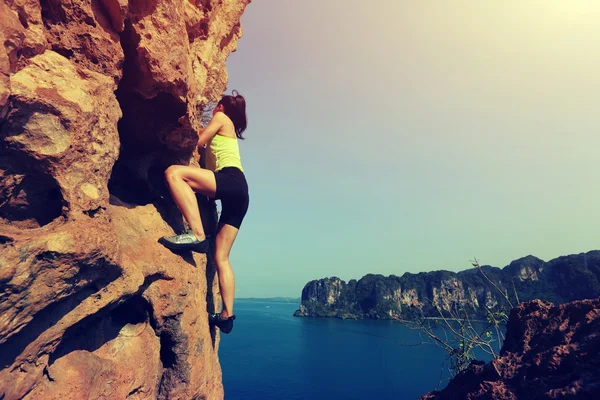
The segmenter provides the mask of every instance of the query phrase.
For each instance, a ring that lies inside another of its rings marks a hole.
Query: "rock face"
[[[326,305],[333,305],[340,297],[340,296],[347,286],[345,282],[336,277],[326,278],[316,281],[312,281],[310,285],[306,285],[302,293],[302,301],[317,302]]]
[[[600,399],[600,359],[598,351],[600,347],[600,298],[591,300],[577,301],[555,307],[550,303],[537,300],[521,304],[512,310],[507,327],[506,339],[499,358],[487,364],[480,362],[473,362],[470,367],[452,380],[444,390],[423,395],[422,400],[483,399]]]
[[[163,174],[168,164],[198,165],[200,157],[195,150],[203,107],[219,98],[228,83],[225,62],[241,35],[239,20],[249,0],[88,0],[62,1],[0,0],[0,241],[0,399],[72,399],[223,398],[223,389],[217,351],[220,335],[208,327],[207,312],[213,312],[218,289],[214,268],[201,254],[173,254],[158,244],[157,238],[183,229],[182,219],[164,184]],[[214,204],[199,196],[206,230],[214,229],[216,215]]]
[[[474,318],[485,318],[485,309],[496,310],[503,300],[500,294],[476,268],[457,273],[446,271],[438,271],[416,274],[406,273],[400,277],[368,274],[359,280],[351,280],[347,283],[335,277],[311,281],[303,288],[301,305],[294,315],[301,316],[390,319],[412,319],[415,312],[426,317],[440,317],[438,308],[444,312],[463,306]],[[487,266],[482,267],[486,276],[509,293],[512,300],[516,291],[520,301],[539,299],[560,303],[600,296],[600,251],[591,251],[584,254],[565,256],[546,262],[531,256],[514,261],[503,269]]]

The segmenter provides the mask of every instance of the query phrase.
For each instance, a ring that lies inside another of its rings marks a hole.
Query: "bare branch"
[[[508,295],[505,289],[504,291],[490,279],[487,276],[484,272],[482,267],[480,266],[478,261],[476,260],[475,260],[473,265],[476,265],[483,277],[503,296],[511,308],[513,308],[514,307],[508,296]]]
[[[500,327],[500,323],[505,323],[507,319],[507,306],[513,307],[508,290],[502,287],[503,283],[496,283],[487,275],[477,259],[471,262],[479,271],[483,277],[500,295],[498,299],[499,307],[494,306],[494,312],[483,304],[480,309],[486,312],[487,324],[476,324],[469,312],[471,308],[467,300],[451,300],[448,307],[442,308],[443,304],[426,299],[440,316],[434,319],[424,318],[423,309],[419,309],[420,317],[415,320],[413,326],[420,331],[421,338],[442,348],[447,354],[448,368],[452,377],[468,367],[474,358],[475,350],[479,349],[484,353],[489,355],[495,360],[498,356],[505,338]],[[512,281],[514,295],[517,302],[520,302],[514,279]],[[432,320],[436,320],[435,326],[441,328],[441,332],[438,328],[434,330]],[[499,374],[498,368],[495,364],[494,367]],[[496,341],[498,345],[497,351],[495,345]],[[442,380],[440,374],[440,385]]]
[[[514,278],[512,281],[512,283],[514,292],[516,301],[517,301],[517,305],[518,304],[520,303],[517,291],[516,292],[516,287],[514,282]]]

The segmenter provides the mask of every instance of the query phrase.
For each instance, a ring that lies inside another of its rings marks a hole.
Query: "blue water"
[[[328,318],[299,318],[292,315],[297,308],[295,304],[237,301],[235,312],[237,316],[234,329],[230,335],[222,335],[219,353],[222,369],[226,400],[275,399],[280,400],[313,399],[416,399],[421,395],[438,387],[443,364],[446,356],[443,350],[434,345],[402,346],[422,342],[419,333],[395,321],[381,321],[365,320],[357,321]]]

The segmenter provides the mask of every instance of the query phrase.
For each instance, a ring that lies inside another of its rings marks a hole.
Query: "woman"
[[[247,126],[245,99],[235,91],[230,95],[224,95],[213,111],[213,117],[208,125],[200,131],[198,146],[202,147],[207,144],[207,169],[176,165],[169,167],[166,171],[166,179],[173,198],[191,229],[183,234],[159,239],[160,243],[173,250],[190,250],[206,253],[209,247],[203,228],[195,192],[221,200],[222,208],[215,244],[214,259],[217,269],[223,306],[221,314],[209,314],[209,321],[223,332],[228,333],[232,330],[235,317],[233,309],[235,282],[229,259],[230,252],[249,204],[248,188],[241,163],[238,142]]]

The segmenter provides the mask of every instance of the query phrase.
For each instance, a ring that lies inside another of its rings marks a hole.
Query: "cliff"
[[[495,310],[502,301],[501,295],[484,277],[476,267],[456,273],[448,271],[425,272],[416,274],[406,273],[400,277],[368,274],[359,280],[351,280],[347,283],[335,277],[311,281],[303,288],[300,309],[293,315],[324,317],[393,319],[412,319],[415,311],[427,317],[440,317],[436,307],[444,311],[464,307],[474,318],[485,318],[485,309]],[[584,254],[565,256],[546,262],[530,255],[515,261],[502,269],[489,266],[481,267],[487,277],[507,291],[512,299],[516,290],[520,301],[539,299],[560,303],[600,296],[600,251],[591,251]]]
[[[223,398],[223,389],[217,353],[220,335],[208,327],[207,312],[213,312],[218,288],[214,269],[202,254],[175,255],[158,244],[156,239],[182,229],[181,218],[163,182],[164,168],[174,163],[198,165],[199,156],[194,151],[203,108],[210,101],[217,101],[227,84],[225,62],[241,35],[239,20],[249,0],[84,0],[64,1],[0,0],[0,241],[0,399],[70,399]],[[213,230],[216,216],[214,206],[200,197],[205,227]]]
[[[597,353],[600,346],[600,297],[592,300],[584,300],[556,306],[550,303],[537,300],[517,306],[511,312],[507,326],[506,338],[499,357],[488,364],[481,362],[472,362],[469,368],[454,378],[445,389],[439,392],[432,392],[422,396],[420,400],[454,400],[489,399],[493,400],[540,399],[600,399],[600,358]]]

